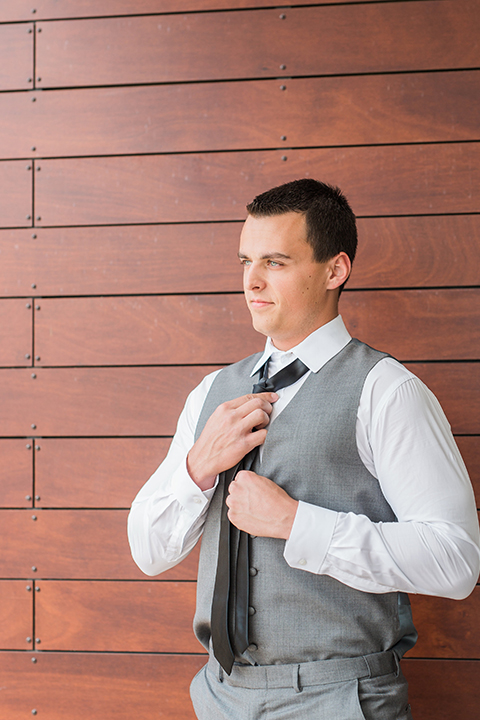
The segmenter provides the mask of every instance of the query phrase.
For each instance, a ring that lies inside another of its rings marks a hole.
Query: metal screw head
[[[35,521],[37,520],[37,516],[36,515],[32,515],[31,519],[33,520],[31,521]]]
[[[32,638],[31,637],[27,637],[26,640],[27,643],[31,643],[32,642]]]
[[[37,166],[36,171],[37,169],[37,172],[41,171],[41,166]]]
[[[25,354],[25,359],[30,359],[31,355],[30,357],[30,354],[26,353],[28,354]]]
[[[31,588],[32,589],[30,585],[27,585],[26,587],[26,591],[31,592]]]
[[[35,448],[36,451],[40,451],[41,447],[41,446],[36,445]]]
[[[37,710],[36,709],[32,709],[32,715],[36,715],[37,714]]]
[[[282,156],[282,161],[287,161],[287,156]]]
[[[33,32],[32,28],[28,28],[27,33],[30,34]]]
[[[36,495],[35,498],[36,501],[40,501],[41,499],[42,498],[38,495]]]
[[[286,14],[282,13],[283,14],[280,14],[279,18],[283,20],[286,19]]]
[[[38,33],[42,32],[42,28],[40,27],[37,28]]]
[[[35,641],[38,645],[39,644],[41,643],[41,639],[40,638],[36,638]]]
[[[31,309],[31,304],[29,303],[26,304],[26,309]]]
[[[35,308],[38,312],[41,308],[41,306],[37,305],[36,304]]]
[[[280,65],[280,69],[283,70],[287,69],[286,68],[286,66],[287,65],[284,64]]]
[[[37,425],[36,427],[36,424],[31,424],[31,429],[36,429]]]
[[[36,289],[36,284],[34,283],[32,283],[31,286],[32,289]]]
[[[38,11],[34,8],[31,10],[32,14],[34,14]]]
[[[27,215],[26,218],[26,220],[31,220],[31,215]]]
[[[41,221],[42,217],[41,219],[41,216],[37,216],[36,219],[37,221]]]
[[[29,171],[33,168],[31,167],[33,166],[29,165],[27,167],[26,165],[26,170]]]
[[[33,571],[31,572],[35,572],[37,571],[37,567],[36,566],[32,566],[31,570]]]
[[[37,658],[33,658],[31,659],[32,663],[36,663],[37,662]]]
[[[35,356],[35,360],[38,361],[42,360],[41,359],[41,357],[39,356]]]
[[[41,82],[42,78],[40,77],[38,77],[37,80],[39,82]]]
[[[32,234],[32,239],[36,239],[37,238],[37,234]]]
[[[36,379],[36,377],[37,377],[35,373],[32,373],[31,376],[32,379]]]
[[[30,83],[34,80],[32,78],[28,78],[27,81],[29,83]]]
[[[35,590],[36,592],[40,592],[41,588],[40,587],[36,587]]]
[[[287,139],[287,138],[284,134],[282,137],[281,135],[281,140],[284,141],[288,140]]]
[[[36,97],[32,97],[32,102],[36,102]]]
[[[280,88],[280,90],[284,91],[285,89],[286,91],[286,87],[285,85],[281,85]]]
[[[31,146],[31,151],[36,151],[36,147],[34,145],[32,148]]]

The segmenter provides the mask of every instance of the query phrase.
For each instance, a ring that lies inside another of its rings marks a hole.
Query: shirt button
[[[248,610],[248,614],[251,616],[252,616],[256,613],[256,609],[252,606],[249,606]]]
[[[196,496],[193,499],[196,504],[200,504],[202,501],[200,497]]]
[[[253,652],[257,650],[258,648],[258,646],[254,643],[253,643],[249,645],[247,649],[251,652]]]
[[[258,571],[255,567],[250,567],[249,570],[249,575],[253,577],[257,575]]]
[[[307,560],[305,558],[301,558],[300,560],[299,558],[298,564],[302,566],[305,566],[307,564]]]

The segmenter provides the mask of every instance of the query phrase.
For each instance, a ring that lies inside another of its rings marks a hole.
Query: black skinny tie
[[[227,674],[231,673],[235,655],[243,655],[249,644],[248,634],[249,596],[249,535],[233,526],[228,519],[226,501],[230,484],[240,470],[250,470],[257,455],[259,448],[255,448],[234,467],[221,474],[220,480],[223,476],[223,503],[221,512],[217,568],[211,614],[211,628],[213,651],[216,658]],[[282,369],[269,379],[267,376],[268,362],[263,366],[261,379],[253,387],[252,393],[274,392],[296,382],[308,371],[308,367],[298,359]]]

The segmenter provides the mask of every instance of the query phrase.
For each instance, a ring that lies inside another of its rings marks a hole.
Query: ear
[[[327,289],[332,290],[340,287],[349,277],[351,270],[351,262],[349,257],[344,251],[335,256],[329,262],[330,276],[327,285]]]

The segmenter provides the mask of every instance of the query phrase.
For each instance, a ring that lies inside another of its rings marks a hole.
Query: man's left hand
[[[239,529],[253,535],[260,536],[288,539],[295,519],[298,503],[281,488],[269,479],[250,471],[240,471],[230,485],[226,503],[229,508],[228,515],[230,521]]]

